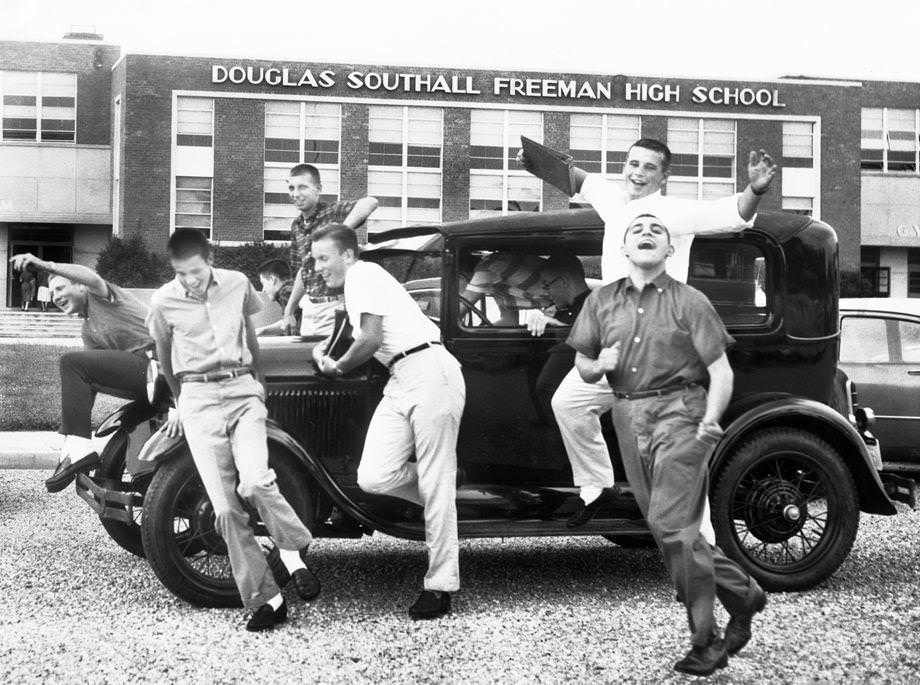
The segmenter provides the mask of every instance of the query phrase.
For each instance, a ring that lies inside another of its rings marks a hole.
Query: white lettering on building
[[[494,77],[493,82],[493,95],[500,95],[505,94],[513,96],[548,98],[603,99],[612,100],[612,87],[611,82],[566,80],[504,77]]]
[[[783,108],[787,106],[779,100],[778,90],[758,89],[721,86],[715,87],[695,86],[691,92],[691,99],[693,103],[733,106],[751,106],[755,105],[765,107]]]
[[[655,83],[651,84],[641,83],[635,84],[627,82],[625,85],[624,94],[627,101],[633,100],[637,101],[666,102],[680,102],[680,86],[669,84],[665,84]]]
[[[272,67],[236,66],[211,65],[211,81],[216,84],[225,83],[259,85],[264,83],[273,86],[296,87],[329,88],[335,85],[335,71],[325,70],[315,75],[312,70],[307,69],[302,72],[293,72],[287,67],[280,68]]]
[[[903,238],[920,238],[920,227],[916,224],[902,224],[897,226],[896,232],[898,237]]]

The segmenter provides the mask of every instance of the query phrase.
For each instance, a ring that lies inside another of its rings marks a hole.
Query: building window
[[[603,114],[571,114],[570,119],[570,152],[576,165],[590,173],[599,173],[612,176],[621,174],[626,160],[629,148],[641,137],[641,120],[640,116]]]
[[[177,97],[176,128],[176,144],[180,146],[201,147],[213,147],[214,117],[214,99],[206,98]]]
[[[520,147],[520,136],[524,135],[538,142],[543,140],[542,114],[538,112],[494,110],[471,110],[470,164],[470,218],[507,214],[516,211],[540,211],[542,202],[542,181],[520,168],[514,158]]]
[[[782,198],[782,210],[786,212],[803,215],[812,216],[814,207],[814,200],[812,197],[792,196],[784,196]]]
[[[918,169],[918,152],[920,152],[920,140],[917,135],[920,130],[920,110],[912,109],[872,108],[863,108],[861,120],[861,169],[888,172],[903,172],[916,173]]]
[[[176,176],[176,185],[175,228],[193,228],[201,230],[207,238],[211,238],[212,196],[212,177]]]
[[[2,121],[2,140],[8,141],[15,140],[51,142],[75,142],[76,96],[77,86],[76,75],[67,73],[0,71],[0,93],[2,97],[0,104],[0,117]]]
[[[782,167],[791,167],[814,168],[814,124],[810,122],[783,122],[782,129],[782,152],[783,156]]]
[[[694,199],[713,199],[730,195],[735,192],[735,161],[736,139],[735,121],[721,119],[668,118],[667,143],[672,153],[672,159],[667,189],[669,195]]]
[[[369,111],[368,194],[378,199],[378,208],[368,221],[369,229],[380,230],[417,223],[441,221],[443,124],[443,111],[438,108],[394,106],[370,106]]]
[[[303,102],[265,102],[265,162],[263,178],[263,235],[265,240],[289,240],[292,218],[296,213],[291,204],[287,188],[287,181],[290,169],[297,164],[306,163],[314,165],[320,171],[322,186],[321,200],[328,203],[337,201],[339,196],[340,145],[341,133],[341,104]]]
[[[908,297],[920,297],[920,248],[908,248]]]

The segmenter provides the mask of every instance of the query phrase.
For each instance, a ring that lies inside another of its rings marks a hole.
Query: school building
[[[374,196],[381,202],[367,230],[513,212],[566,208],[570,200],[514,164],[521,134],[572,154],[583,169],[618,176],[630,144],[641,136],[665,140],[674,153],[667,193],[684,197],[716,198],[744,188],[748,151],[763,147],[779,161],[782,170],[760,208],[808,213],[829,223],[839,232],[841,268],[862,271],[881,295],[920,297],[920,83],[825,80],[799,76],[752,82],[593,73],[539,73],[292,61],[127,54],[93,34],[77,34],[58,43],[0,42],[0,255],[5,269],[0,305],[18,306],[19,293],[7,257],[27,249],[55,261],[71,260],[91,265],[110,236],[142,236],[149,247],[159,250],[175,227],[196,227],[221,243],[286,240],[294,211],[287,197],[285,178],[292,165],[308,161],[320,169],[326,199]]]

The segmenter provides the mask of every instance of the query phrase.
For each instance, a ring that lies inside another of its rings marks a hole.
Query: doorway
[[[8,253],[10,257],[23,253],[28,252],[43,260],[66,263],[72,262],[73,256],[73,228],[56,226],[46,228],[34,226],[23,228],[11,229],[9,235]],[[6,306],[13,308],[19,308],[22,303],[22,296],[19,272],[13,270],[12,265],[7,261],[7,299]]]

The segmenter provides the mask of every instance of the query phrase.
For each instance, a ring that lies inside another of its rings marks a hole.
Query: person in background
[[[279,259],[268,259],[258,266],[258,273],[262,286],[262,292],[272,301],[278,303],[283,313],[291,297],[293,286],[290,269],[287,263]],[[284,335],[294,332],[286,327],[283,318],[255,329],[258,335]],[[297,322],[294,330],[299,330],[299,322]]]
[[[156,343],[161,369],[175,399],[178,412],[167,421],[166,432],[171,437],[184,433],[194,462],[214,510],[215,528],[225,541],[234,579],[245,608],[254,610],[245,627],[250,631],[265,631],[286,620],[287,608],[241,501],[252,504],[272,537],[298,594],[304,601],[313,599],[320,593],[320,582],[303,561],[312,536],[277,487],[275,472],[268,465],[265,392],[259,369],[259,345],[250,317],[263,307],[249,279],[238,271],[211,268],[209,244],[201,232],[194,229],[177,229],[168,240],[167,252],[176,277],[153,294],[148,322],[150,334]]]
[[[147,402],[146,379],[147,353],[154,346],[145,324],[148,308],[132,294],[102,278],[93,270],[85,266],[44,261],[29,253],[13,255],[10,260],[14,269],[33,268],[48,274],[49,289],[55,305],[67,314],[84,318],[81,334],[85,350],[65,353],[60,361],[62,421],[60,431],[64,436],[58,464],[52,476],[44,481],[48,492],[59,492],[70,484],[78,472],[92,470],[99,462],[99,456],[92,443],[91,415],[96,393],[102,393],[134,401]]]
[[[21,308],[24,311],[28,311],[32,300],[34,299],[36,290],[36,280],[35,273],[30,266],[26,265],[20,272]]]
[[[330,289],[316,273],[311,250],[313,232],[330,223],[340,223],[354,229],[360,227],[375,210],[378,204],[376,198],[367,196],[356,201],[342,201],[327,203],[321,199],[322,185],[318,168],[309,164],[299,164],[291,169],[288,181],[288,192],[294,205],[300,213],[293,221],[291,227],[290,261],[291,271],[295,274],[292,292],[283,315],[284,324],[290,330],[296,330],[296,309],[299,305],[302,310],[300,329],[301,335],[327,335],[331,332],[334,321],[334,311],[344,298],[341,289]]]
[[[51,301],[51,292],[49,286],[49,274],[45,271],[39,271],[37,277],[37,282],[38,286],[37,293],[37,299],[43,313],[48,312],[48,305]]]

